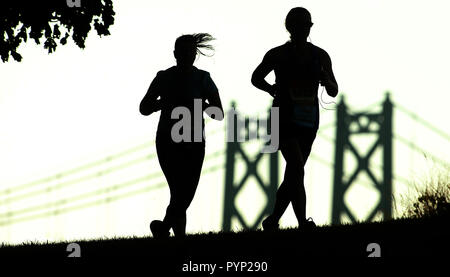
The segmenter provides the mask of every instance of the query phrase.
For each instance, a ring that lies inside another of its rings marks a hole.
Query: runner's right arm
[[[255,87],[259,89],[267,92],[272,96],[274,97],[276,92],[275,85],[270,85],[265,79],[266,76],[273,70],[274,70],[274,64],[272,56],[273,56],[271,52],[269,52],[271,51],[267,52],[263,59],[261,63],[257,66],[252,75],[251,82]]]
[[[140,113],[143,115],[147,116],[156,111],[161,110],[161,100],[157,98],[161,95],[161,71],[160,71],[153,80],[149,87],[149,88],[146,94],[142,100],[140,104]]]

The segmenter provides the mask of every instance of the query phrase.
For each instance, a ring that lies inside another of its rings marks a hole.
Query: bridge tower
[[[337,123],[336,136],[334,177],[332,207],[332,223],[339,224],[342,220],[342,216],[347,216],[353,223],[357,220],[355,216],[351,211],[349,204],[344,199],[347,191],[353,186],[358,186],[356,179],[360,173],[365,172],[371,181],[373,187],[380,195],[378,203],[375,204],[365,220],[372,221],[377,214],[382,213],[384,219],[390,219],[392,214],[392,174],[393,170],[392,155],[392,114],[393,106],[388,93],[387,92],[382,111],[378,113],[369,113],[365,112],[349,113],[343,97],[342,97],[337,109]],[[369,134],[376,134],[376,141],[370,147],[366,155],[361,155],[357,145],[350,140],[350,136],[359,136]],[[374,174],[370,166],[373,155],[378,148],[382,148],[382,177],[380,181]],[[353,155],[356,159],[357,165],[355,170],[346,174],[345,159],[344,159],[346,151]]]
[[[227,137],[226,148],[225,182],[223,221],[222,229],[225,231],[232,231],[232,218],[236,218],[244,229],[256,229],[266,215],[268,215],[273,207],[279,180],[279,159],[278,152],[270,153],[263,153],[259,151],[255,158],[251,158],[244,150],[242,146],[250,141],[260,138],[261,132],[265,130],[266,134],[271,134],[270,118],[271,114],[269,109],[267,120],[263,127],[257,119],[247,117],[243,120],[239,119],[238,114],[235,109],[237,105],[232,101],[231,109],[228,114],[232,114],[232,118],[226,123],[227,127],[226,136],[231,135],[227,132],[231,132],[232,137]],[[244,212],[239,209],[236,202],[237,196],[243,189],[248,182],[247,181],[251,176],[255,177],[258,185],[262,190],[267,200],[266,204],[262,211],[257,215],[257,219],[253,222],[247,222],[243,216]],[[257,166],[261,162],[264,155],[269,155],[269,182],[264,182],[257,170]],[[245,163],[245,173],[241,180],[236,180],[235,168],[236,162],[240,157]],[[240,142],[238,138],[238,134],[240,123],[245,131],[244,141]],[[256,132],[251,129],[252,125],[256,125]],[[232,121],[231,127],[229,125],[230,121]]]

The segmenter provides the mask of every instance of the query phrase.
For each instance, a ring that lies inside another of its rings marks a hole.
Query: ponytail
[[[216,39],[207,33],[199,33],[197,34],[193,34],[192,36],[194,37],[198,54],[200,54],[204,56],[209,56],[202,52],[202,49],[211,50],[209,51],[214,51],[214,47],[208,43]]]
[[[191,46],[193,45],[196,49],[197,54],[200,54],[204,56],[211,56],[213,55],[208,55],[203,52],[204,49],[211,51],[214,51],[214,47],[208,43],[216,39],[207,33],[194,33],[196,34],[184,35],[178,37],[175,43],[175,50],[182,48]]]

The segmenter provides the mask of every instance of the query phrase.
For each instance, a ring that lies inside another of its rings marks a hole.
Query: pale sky
[[[326,50],[331,57],[340,92],[352,108],[359,109],[384,100],[385,92],[389,90],[393,101],[413,111],[445,132],[449,131],[449,109],[448,72],[450,41],[448,34],[450,4],[446,1],[374,1],[370,0],[338,1],[263,1],[259,0],[199,1],[178,1],[114,0],[115,24],[110,28],[111,36],[100,38],[92,30],[86,42],[86,49],[81,50],[71,41],[65,46],[58,46],[56,53],[49,55],[31,40],[19,48],[24,60],[19,63],[12,61],[0,65],[0,191],[71,169],[150,141],[154,139],[159,113],[146,117],[139,114],[139,104],[156,72],[176,64],[172,52],[175,39],[182,34],[208,32],[216,37],[214,57],[199,57],[196,67],[209,71],[219,90],[224,108],[228,109],[232,100],[236,100],[238,109],[246,115],[264,114],[270,104],[270,97],[250,84],[251,73],[269,49],[286,42],[289,38],[284,26],[284,19],[288,11],[295,6],[303,6],[311,12],[314,24],[310,38],[313,43]],[[169,198],[168,188],[164,186],[157,190],[117,201],[51,217],[17,223],[8,227],[0,226],[1,242],[19,242],[27,240],[51,240],[149,234],[148,224],[152,219],[162,218]],[[4,213],[73,196],[161,171],[154,159],[109,176],[100,177],[56,191],[52,191],[27,200],[4,203],[5,195],[0,195],[0,223],[4,220]],[[218,231],[221,227],[224,176],[221,170],[202,176],[196,197],[188,211],[188,232]],[[311,158],[306,167],[307,213],[319,224],[330,223],[332,169]],[[394,131],[445,161],[450,154],[448,142],[416,124],[396,110],[394,114]],[[394,172],[404,178],[411,179],[427,172],[423,155],[415,153],[394,140]],[[250,188],[237,199],[249,220],[263,204],[260,192]],[[352,191],[351,198],[362,218],[369,208],[368,203],[377,197],[366,185]],[[207,127],[207,154],[225,148],[223,134],[208,137],[208,132],[223,127],[224,122],[208,122]],[[313,146],[312,154],[333,163],[334,146],[319,136]],[[335,111],[321,109],[321,126],[335,121]],[[296,225],[295,217],[290,207],[282,220],[282,226]],[[225,154],[214,160],[205,160],[204,167],[224,163]],[[152,145],[135,154],[135,158],[156,152]],[[395,193],[405,192],[406,185],[395,182]],[[334,127],[323,130],[323,134],[334,138]],[[153,180],[138,185],[143,188],[153,185]],[[367,148],[367,140],[361,140],[361,150]]]

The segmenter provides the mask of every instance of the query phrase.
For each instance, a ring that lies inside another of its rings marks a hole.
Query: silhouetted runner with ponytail
[[[156,136],[156,146],[159,163],[168,183],[170,190],[170,201],[163,220],[153,220],[149,226],[154,237],[169,237],[171,227],[176,236],[184,236],[186,228],[186,211],[192,201],[198,185],[205,153],[204,126],[203,111],[201,111],[201,122],[193,122],[197,120],[194,109],[194,99],[201,99],[203,110],[210,107],[216,107],[217,114],[209,113],[211,117],[219,120],[223,120],[223,110],[218,90],[208,72],[196,68],[193,64],[198,54],[204,55],[202,49],[214,50],[208,43],[213,39],[209,34],[201,33],[190,35],[184,35],[176,39],[174,55],[178,64],[163,71],[159,71],[150,86],[140,105],[140,112],[144,115],[148,115],[161,109],[161,113]],[[184,107],[189,110],[191,122],[189,128],[183,128],[182,132],[188,132],[189,140],[179,141],[180,137],[173,130],[179,119],[173,119],[172,112],[179,107]],[[197,132],[197,141],[195,131],[200,131],[200,140]]]
[[[319,126],[319,114],[318,93],[319,83],[325,86],[328,95],[335,97],[338,92],[338,86],[333,73],[330,58],[327,52],[307,41],[312,25],[310,12],[303,8],[298,7],[292,9],[287,15],[285,23],[286,28],[290,34],[291,40],[284,44],[268,51],[260,64],[255,70],[252,77],[252,82],[254,86],[267,92],[274,97],[273,106],[279,107],[280,117],[280,140],[279,149],[286,161],[286,167],[283,181],[278,189],[273,213],[262,222],[264,230],[278,230],[278,223],[291,201],[300,228],[314,227],[315,223],[310,219],[306,220],[306,196],[304,184],[304,166],[307,160]],[[273,69],[275,73],[276,80],[274,85],[270,85],[264,79]]]

